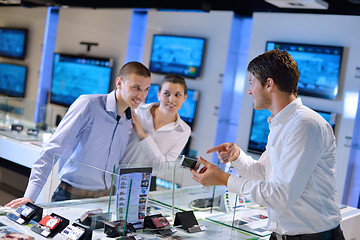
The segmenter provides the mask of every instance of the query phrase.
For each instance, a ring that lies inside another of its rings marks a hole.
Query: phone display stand
[[[73,225],[69,225],[62,230],[61,232],[55,235],[54,240],[70,240],[68,239],[75,240],[91,240],[92,238],[92,230],[86,228],[76,223],[71,224]]]
[[[130,223],[126,223],[125,231],[125,235],[124,232],[124,220],[116,220],[118,221],[114,221],[110,222],[106,221],[103,222],[105,226],[104,228],[104,232],[107,236],[108,237],[113,238],[122,236],[127,235],[127,234],[136,232],[136,230],[132,224]]]
[[[79,224],[83,225],[87,227],[90,227],[91,230],[102,228],[104,227],[104,221],[108,221],[109,220],[109,216],[111,216],[111,213],[107,213],[100,213],[88,214],[85,218],[81,219],[79,219]]]
[[[194,215],[193,211],[186,211],[184,212],[180,212],[176,213],[175,219],[174,226],[178,226],[181,225],[183,229],[188,231],[191,233],[203,231],[205,230],[205,227],[201,225],[199,225]]]
[[[144,222],[144,229],[152,229],[155,234],[158,234],[164,237],[175,233],[177,229],[170,227],[170,224],[166,218],[161,214],[154,214],[156,215],[147,216],[145,217]]]
[[[52,215],[46,215],[39,223],[39,225],[35,225],[30,229],[33,231],[45,237],[53,237],[64,229],[69,225],[69,220],[65,218],[54,213],[50,214]]]
[[[162,214],[154,214],[156,215],[146,216],[145,215],[144,222],[144,229],[154,229],[156,228],[153,222],[152,223],[152,218],[159,217],[163,217]]]
[[[40,207],[35,205],[35,204],[28,202],[17,209],[15,213],[9,213],[7,216],[9,219],[21,225],[29,223],[30,220],[34,220],[34,221],[38,222],[42,219],[42,215],[43,209]]]

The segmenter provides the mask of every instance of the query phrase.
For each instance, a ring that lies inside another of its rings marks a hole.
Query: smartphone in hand
[[[183,155],[180,162],[180,166],[185,168],[189,168],[197,170],[199,167],[201,163],[199,162],[197,158],[192,157]]]

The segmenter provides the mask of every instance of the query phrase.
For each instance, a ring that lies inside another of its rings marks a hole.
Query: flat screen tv
[[[0,56],[3,57],[19,59],[24,59],[25,57],[26,46],[28,30],[27,29],[15,28],[0,27]]]
[[[170,73],[178,74],[190,78],[196,78],[200,76],[201,71],[203,64],[203,59],[205,47],[206,38],[194,37],[181,36],[169,35],[154,35],[153,40],[149,67],[151,72],[157,73],[161,73],[165,74]]]
[[[316,97],[328,99],[336,99],[339,89],[339,82],[343,47],[337,46],[314,45],[277,42],[272,42],[268,41],[266,45],[266,49],[267,51],[275,49],[286,50],[294,59],[298,65],[300,74],[298,88],[298,94],[301,95]]]
[[[26,80],[27,74],[27,67],[25,66],[13,64],[4,63],[0,63],[0,93],[11,97],[22,97],[22,99],[25,95]]]
[[[179,114],[182,120],[186,122],[190,127],[192,127],[194,122],[196,111],[197,104],[199,97],[199,91],[195,90],[188,89],[187,94],[187,98],[186,100],[179,111]],[[158,84],[151,84],[151,86],[146,99],[145,102],[146,103],[159,102],[157,95],[158,94],[159,86]]]
[[[265,151],[269,133],[270,132],[268,123],[267,118],[271,115],[270,111],[266,110],[254,110],[253,112],[252,121],[249,140],[248,147],[248,151],[260,154]],[[318,113],[330,124],[333,129],[335,128],[336,117],[336,113],[314,110]]]
[[[51,89],[50,96],[50,102],[56,104],[68,107],[82,94],[105,94],[109,92],[110,88],[111,74],[113,62],[111,58],[104,58],[72,55],[59,53],[55,53],[54,58]]]

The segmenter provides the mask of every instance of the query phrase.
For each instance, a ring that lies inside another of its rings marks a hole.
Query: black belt
[[[336,237],[337,237],[343,233],[339,224],[336,228],[326,231],[317,233],[309,234],[289,235],[284,235],[278,234],[274,232],[270,235],[276,239],[289,240],[328,240],[333,239]]]

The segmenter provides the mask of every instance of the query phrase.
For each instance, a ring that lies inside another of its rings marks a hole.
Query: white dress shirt
[[[175,122],[170,123],[160,128],[155,131],[154,128],[153,118],[149,110],[155,105],[160,103],[152,103],[150,104],[141,104],[135,111],[141,124],[143,129],[148,136],[141,141],[134,129],[130,135],[129,142],[122,160],[121,164],[152,164],[159,161],[175,161],[186,144],[191,133],[190,127],[180,118],[179,114],[177,114],[177,118]]]
[[[242,195],[267,208],[269,217],[268,230],[281,234],[291,235],[322,232],[337,227],[341,219],[339,208],[336,202],[337,196],[335,181],[336,153],[336,145],[333,130],[327,122],[317,113],[302,104],[300,97],[287,106],[276,115],[268,118],[270,130],[266,150],[257,161],[253,159],[242,151],[238,159],[232,163],[241,177],[230,176],[227,184],[228,190]]]

